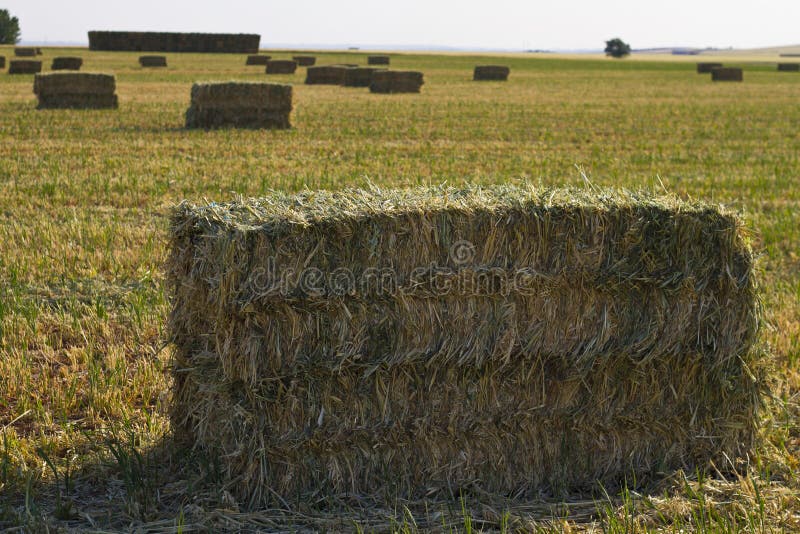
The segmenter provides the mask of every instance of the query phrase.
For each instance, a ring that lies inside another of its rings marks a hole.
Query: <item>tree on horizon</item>
[[[614,38],[606,42],[605,54],[612,57],[617,58],[623,58],[631,53],[631,48],[629,44],[625,43],[622,39],[618,38]]]
[[[0,44],[18,44],[20,37],[19,21],[17,17],[12,17],[7,9],[0,9]]]

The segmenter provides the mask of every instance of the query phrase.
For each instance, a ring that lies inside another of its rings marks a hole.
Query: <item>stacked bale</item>
[[[8,74],[33,74],[40,73],[42,69],[42,62],[37,60],[10,60],[9,65]]]
[[[367,61],[368,65],[390,65],[390,57],[386,55],[372,55],[367,57]]]
[[[292,108],[292,86],[264,83],[224,82],[222,83],[212,83],[194,84],[191,90],[191,104],[186,113],[186,127],[206,129],[224,127],[282,129],[290,128],[290,115]]]
[[[346,77],[346,71],[354,67],[346,65],[326,65],[322,66],[317,66],[307,67],[306,74],[305,84],[344,85]]]
[[[251,65],[266,66],[270,60],[272,56],[264,55],[247,55],[246,65]]]
[[[118,107],[118,100],[115,91],[115,77],[109,74],[89,73],[62,73],[37,74],[34,80],[34,92],[38,97],[39,103],[37,109],[111,109]]]
[[[138,61],[141,67],[167,67],[167,59],[165,56],[155,55],[149,55],[147,56],[140,56]]]
[[[303,55],[301,56],[293,56],[293,59],[297,62],[298,66],[306,67],[315,65],[316,57],[312,56]]]
[[[258,54],[261,35],[255,34],[186,33],[176,32],[137,32],[115,31],[88,31],[89,50],[118,51],[128,51],[222,53]]]
[[[711,70],[712,77],[712,81],[726,81],[743,82],[743,72],[741,68],[723,67],[716,67]]]
[[[266,74],[291,74],[295,73],[297,66],[297,62],[293,60],[269,60],[266,65]]]
[[[714,62],[702,62],[696,64],[696,70],[698,74],[706,74],[711,73],[712,69],[724,66],[722,63]]]
[[[415,71],[377,71],[372,74],[372,80],[370,86],[370,91],[374,93],[419,93],[423,84],[423,73]]]
[[[15,47],[14,52],[15,56],[20,57],[34,57],[38,54],[36,48],[32,47]]]
[[[347,87],[369,87],[371,83],[373,73],[380,70],[384,70],[384,69],[373,67],[356,67],[345,70],[345,77],[343,85]]]
[[[51,70],[79,70],[82,66],[82,58],[78,57],[57,57],[53,59],[51,66]]]
[[[494,65],[483,65],[474,67],[473,80],[476,81],[506,81],[510,73],[510,69],[508,66]]]
[[[756,435],[762,385],[762,355],[756,348],[758,318],[752,254],[740,219],[716,206],[609,191],[597,193],[503,187],[493,189],[315,192],[203,206],[183,203],[173,211],[167,277],[173,305],[168,325],[175,345],[172,423],[177,435],[194,440],[195,447],[220,460],[220,469],[241,501],[267,506],[271,499],[350,494],[415,497],[475,487],[479,491],[524,495],[551,488],[611,487],[633,474],[640,483],[674,469],[724,464],[747,453]]]
[[[777,70],[781,72],[800,72],[800,63],[778,63]]]

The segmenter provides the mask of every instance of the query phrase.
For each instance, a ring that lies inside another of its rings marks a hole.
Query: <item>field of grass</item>
[[[393,68],[423,70],[426,82],[420,95],[373,95],[364,89],[302,85],[304,68],[290,76],[269,76],[271,80],[296,84],[292,131],[189,131],[182,129],[192,81],[268,79],[260,67],[245,67],[243,55],[170,54],[167,69],[141,70],[134,54],[45,49],[45,66],[56,55],[82,55],[85,70],[116,73],[120,109],[107,111],[36,111],[31,76],[0,75],[0,529],[102,531],[138,529],[150,532],[233,529],[488,530],[635,532],[655,530],[717,532],[787,532],[800,530],[800,132],[800,74],[778,73],[769,64],[745,65],[744,84],[713,84],[689,62],[505,57],[513,72],[508,83],[473,83],[470,70],[486,56],[410,54],[392,56]],[[269,190],[332,189],[373,184],[383,187],[526,181],[551,185],[645,188],[723,203],[744,212],[761,256],[763,298],[768,320],[762,334],[775,356],[775,376],[761,444],[749,460],[701,473],[673,473],[659,486],[610,494],[548,496],[532,502],[508,501],[495,496],[467,495],[459,502],[398,503],[389,509],[356,502],[294,503],[284,509],[245,512],[227,493],[219,493],[214,461],[174,447],[169,437],[170,347],[163,342],[167,307],[162,270],[169,207],[183,199],[227,201],[236,195],[257,196]],[[363,53],[319,53],[318,63],[366,62]]]

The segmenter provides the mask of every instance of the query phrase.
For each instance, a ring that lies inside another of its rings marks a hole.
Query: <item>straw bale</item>
[[[316,56],[298,55],[300,56],[293,56],[293,58],[298,64],[300,66],[306,67],[315,65],[316,61]]]
[[[20,57],[35,57],[37,54],[36,48],[32,47],[15,47],[14,52],[15,56]]]
[[[586,489],[599,481],[610,488],[632,474],[640,483],[678,468],[692,470],[712,460],[720,467],[747,454],[754,441],[762,403],[763,357],[757,343],[759,318],[751,250],[739,217],[717,206],[615,191],[588,192],[526,187],[457,188],[435,187],[404,191],[309,192],[207,205],[181,204],[172,211],[167,279],[173,306],[168,323],[174,350],[173,430],[219,463],[230,490],[251,506],[345,493],[393,498],[459,494],[461,488],[531,496],[554,488]]]
[[[474,68],[473,80],[478,81],[506,81],[510,73],[510,68],[506,66],[496,65],[481,65]]]
[[[372,74],[377,71],[384,69],[373,67],[358,67],[347,69],[345,72],[344,86],[351,87],[369,87],[372,79]]]
[[[781,72],[800,72],[800,63],[778,63],[777,70]]]
[[[713,68],[722,67],[723,65],[722,63],[714,62],[701,62],[696,64],[696,69],[698,74],[707,74],[711,72]]]
[[[115,75],[96,73],[70,73],[57,73],[37,74],[34,79],[34,94],[41,95],[79,94],[104,95],[114,95],[115,87]]]
[[[246,61],[246,65],[253,65],[266,66],[270,60],[272,56],[264,55],[248,55]]]
[[[166,56],[154,55],[149,55],[145,56],[140,56],[138,60],[141,67],[167,67],[167,60]]]
[[[191,91],[191,104],[186,113],[186,128],[210,128],[229,127],[252,128],[272,128],[281,129],[290,128],[290,115],[292,108],[292,87],[288,85],[261,83],[224,82],[214,83],[194,84]]]
[[[368,65],[390,65],[390,57],[386,55],[372,55],[367,57],[367,61]]]
[[[42,68],[42,62],[37,60],[10,60],[9,65],[8,74],[35,74],[41,72]]]
[[[5,56],[0,56],[0,69],[4,69],[6,61]]]
[[[82,66],[82,57],[55,57],[52,62],[51,66],[51,70],[79,70]]]
[[[345,85],[346,71],[354,67],[347,65],[324,65],[318,66],[307,67],[306,74],[305,84]]]
[[[415,71],[388,71],[377,71],[373,73],[370,87],[370,91],[374,93],[419,93],[423,84],[423,73]]]
[[[741,68],[723,67],[716,67],[711,70],[712,77],[712,81],[732,81],[739,82],[743,81],[743,72]]]
[[[298,65],[296,61],[292,60],[269,60],[266,65],[266,74],[293,74],[296,70]]]

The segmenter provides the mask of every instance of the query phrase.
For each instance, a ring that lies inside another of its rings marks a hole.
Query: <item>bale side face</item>
[[[33,47],[15,47],[14,52],[15,56],[20,57],[35,57],[37,54],[37,49]]]
[[[712,69],[724,66],[722,63],[712,62],[702,62],[697,64],[696,68],[698,74],[706,74],[711,73]]]
[[[800,63],[779,63],[777,66],[777,70],[780,72],[800,72]]]
[[[36,74],[41,72],[42,68],[42,62],[35,60],[10,60],[9,65],[8,74]]]
[[[41,96],[78,95],[113,95],[115,91],[115,76],[110,74],[92,73],[68,73],[63,72],[57,73],[37,74],[34,79],[34,93]]]
[[[266,65],[266,74],[291,74],[295,73],[297,66],[297,62],[293,60],[269,60]]]
[[[53,59],[51,66],[51,70],[79,70],[82,66],[82,58],[78,57],[57,57]]]
[[[582,192],[502,187],[494,189],[314,192],[293,196],[276,193],[265,200],[205,206],[182,204],[172,214],[168,277],[173,303],[169,326],[175,344],[173,429],[216,457],[237,496],[257,505],[269,504],[274,494],[287,498],[348,492],[384,496],[421,496],[475,485],[490,492],[532,494],[553,484],[566,489],[615,483],[634,472],[641,483],[657,473],[743,456],[754,439],[760,404],[759,362],[755,344],[758,322],[751,253],[737,217],[711,206],[605,192],[598,197]]]
[[[253,65],[266,66],[270,60],[272,56],[264,55],[247,55],[246,65]]]
[[[743,72],[741,68],[721,67],[716,67],[711,70],[712,77],[712,81],[726,81],[743,82]]]
[[[316,61],[316,56],[293,56],[293,59],[297,62],[298,66],[306,67],[315,65]]]
[[[138,61],[141,67],[167,67],[167,58],[164,56],[140,56]]]
[[[419,93],[424,82],[422,73],[414,71],[377,71],[373,73],[370,87],[370,91],[374,93]]]
[[[385,55],[372,55],[367,57],[367,61],[368,65],[390,65],[390,57]]]
[[[358,67],[345,70],[345,79],[343,85],[347,87],[369,87],[371,82],[373,73],[383,69],[372,67]]]
[[[261,83],[250,83],[229,82],[223,83],[194,84],[191,91],[191,104],[186,113],[186,128],[204,128],[208,129],[225,127],[283,129],[290,128],[290,115],[292,108],[292,87],[288,85]]]
[[[473,80],[478,81],[506,81],[510,73],[510,68],[506,66],[494,65],[485,65],[481,66],[476,66],[474,69]]]
[[[344,85],[346,77],[346,71],[354,67],[346,65],[325,65],[323,66],[315,66],[307,68],[306,75],[305,84],[341,85]]]

